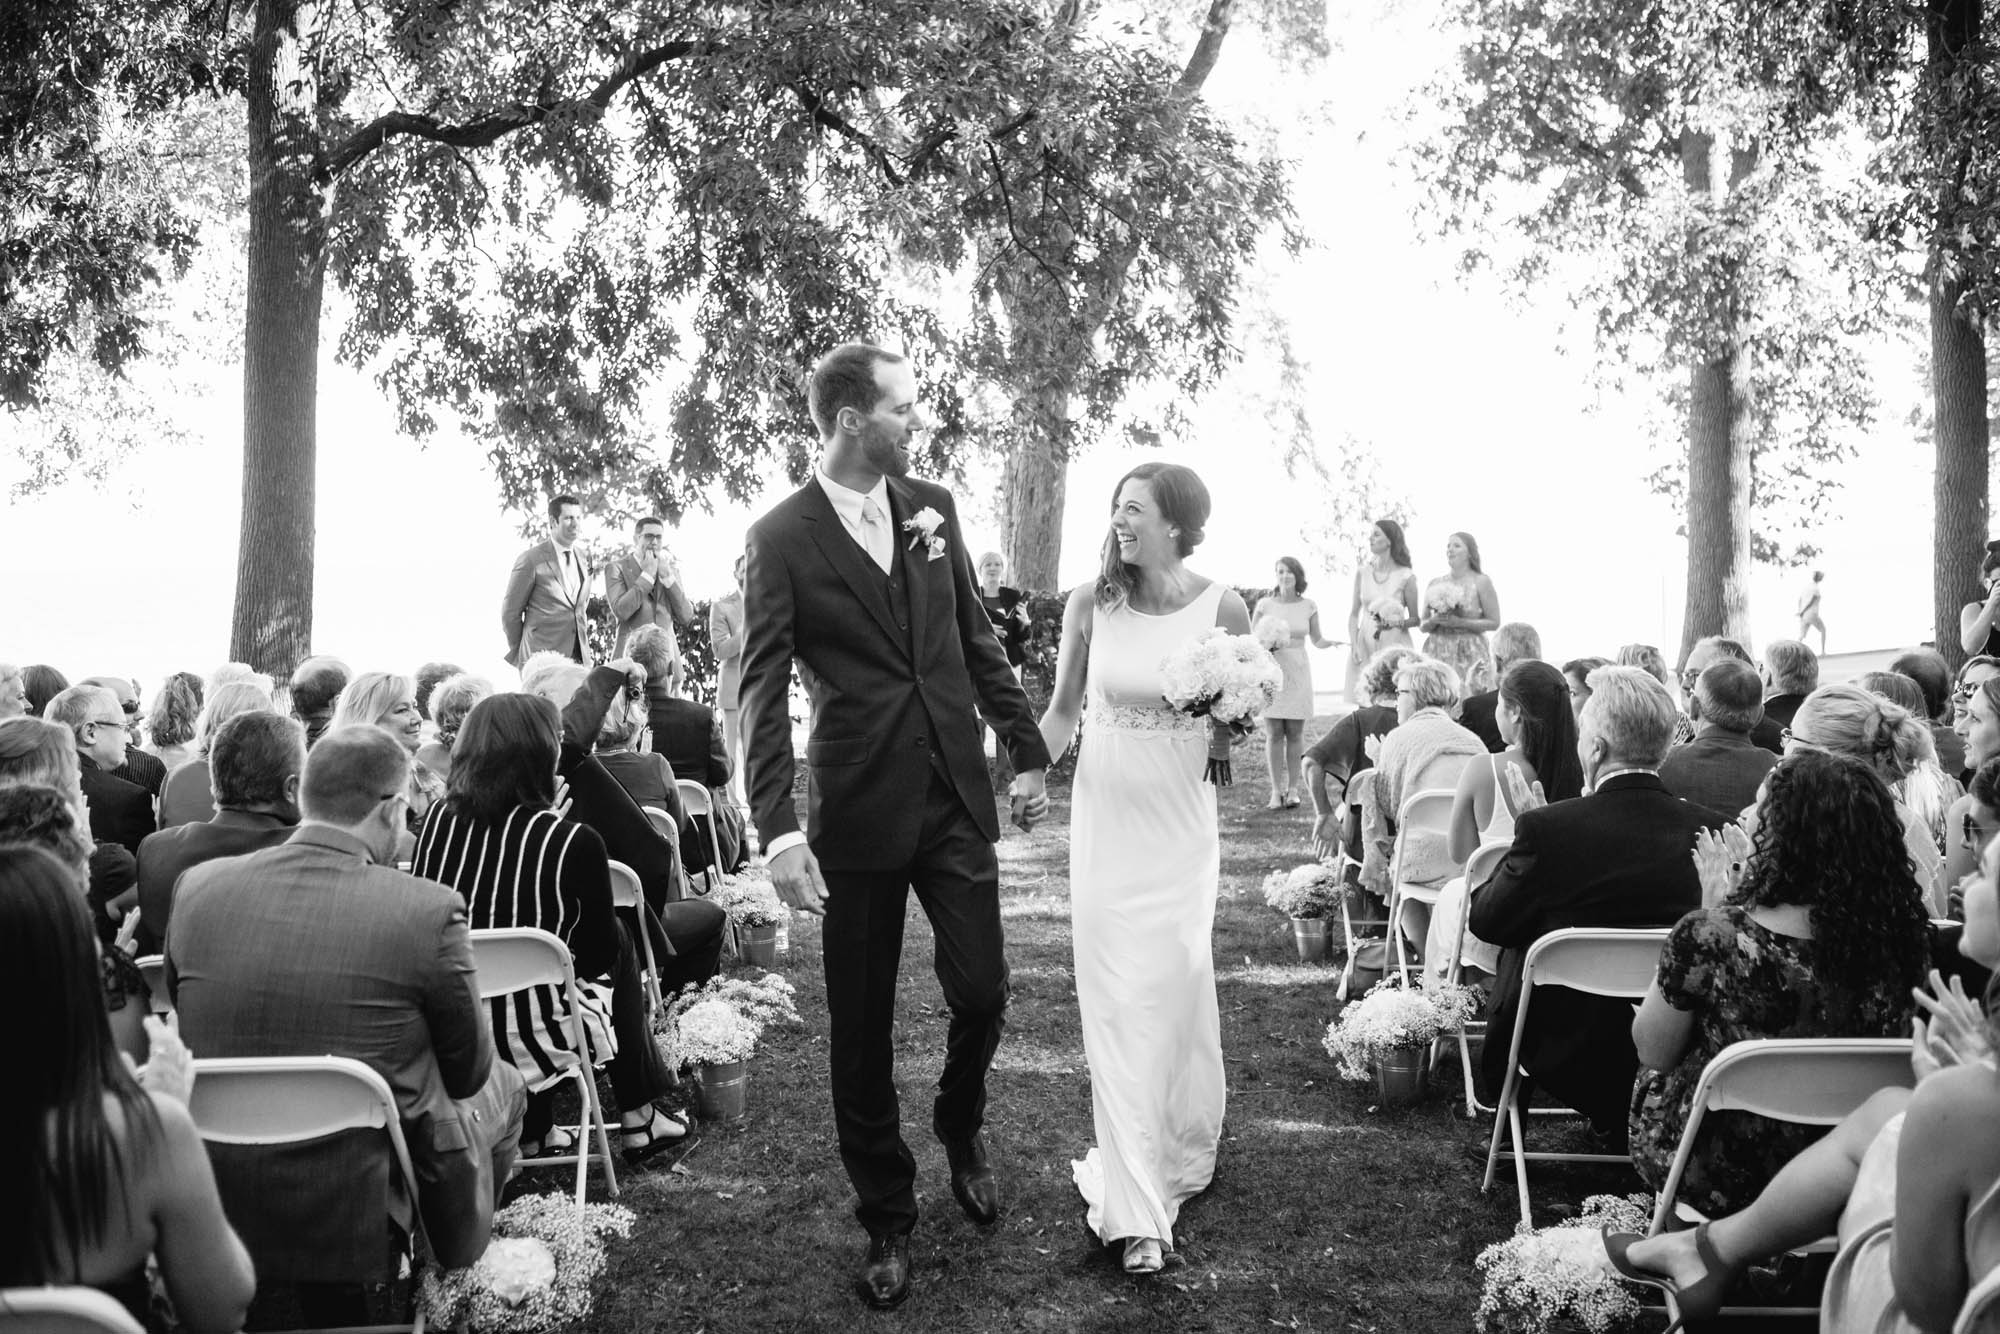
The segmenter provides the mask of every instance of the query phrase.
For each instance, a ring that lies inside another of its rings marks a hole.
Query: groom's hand
[[[1011,817],[1014,823],[1025,831],[1030,831],[1048,812],[1049,804],[1045,788],[1045,771],[1038,769],[1018,773],[1010,786],[1011,804]]]
[[[788,905],[813,915],[824,916],[827,889],[816,858],[808,845],[801,843],[782,851],[768,863],[768,868],[773,884],[780,896]]]

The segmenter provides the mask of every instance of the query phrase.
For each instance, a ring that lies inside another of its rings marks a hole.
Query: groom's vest
[[[908,584],[908,569],[905,558],[906,544],[900,536],[891,543],[892,557],[890,570],[884,575],[870,558],[867,562],[868,567],[882,577],[893,619],[904,637],[906,648],[914,653],[914,646],[911,642],[911,614]],[[949,784],[949,774],[936,739],[932,737],[932,744],[928,747],[931,766]]]

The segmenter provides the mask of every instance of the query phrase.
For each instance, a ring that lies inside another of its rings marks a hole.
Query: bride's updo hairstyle
[[[1882,697],[1852,685],[1828,685],[1815,690],[1800,706],[1789,729],[1792,739],[1806,746],[1856,758],[1870,766],[1885,783],[1893,785],[1904,778],[1924,760],[1935,760],[1935,746],[1927,726],[1910,711]]]
[[[1178,531],[1177,550],[1183,559],[1204,540],[1206,523],[1211,513],[1211,499],[1207,487],[1193,470],[1177,464],[1150,462],[1133,467],[1115,486],[1111,503],[1114,511],[1126,483],[1136,480],[1146,482],[1163,518]],[[1098,604],[1107,611],[1125,603],[1137,581],[1132,567],[1121,560],[1115,536],[1108,529],[1103,544],[1101,570],[1095,589]]]
[[[1567,680],[1562,670],[1539,660],[1523,660],[1511,664],[1502,679],[1498,692],[1519,721],[1516,740],[1551,802],[1581,795],[1583,775],[1578,755],[1578,737]]]

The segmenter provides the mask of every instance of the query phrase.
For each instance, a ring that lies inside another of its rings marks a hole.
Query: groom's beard
[[[886,476],[900,478],[908,476],[910,469],[909,445],[914,433],[904,429],[881,430],[872,425],[865,429],[862,442],[864,456],[870,465]]]

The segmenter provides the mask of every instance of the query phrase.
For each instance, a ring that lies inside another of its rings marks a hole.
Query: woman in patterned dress
[[[1455,532],[1448,539],[1446,553],[1449,572],[1426,586],[1420,629],[1427,635],[1423,651],[1455,668],[1462,684],[1462,697],[1494,688],[1493,661],[1486,635],[1501,624],[1500,605],[1491,579],[1483,572],[1477,541],[1467,532]]]

